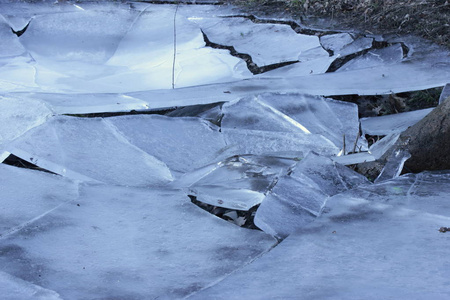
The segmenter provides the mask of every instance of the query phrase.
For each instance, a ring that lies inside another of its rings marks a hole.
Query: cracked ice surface
[[[268,196],[261,204],[255,215],[255,225],[264,231],[280,238],[284,238],[299,228],[303,227],[314,220],[322,211],[322,209],[329,197],[368,182],[365,177],[341,165],[335,163],[328,158],[323,157],[311,152],[296,165],[292,167],[288,173],[278,179],[277,183]]]
[[[28,228],[0,240],[0,247],[2,271],[27,282],[58,293],[64,299],[91,299],[95,298],[146,299],[150,298],[179,299],[207,286],[212,282],[220,280],[270,249],[275,243],[274,239],[261,232],[240,228],[214,217],[192,204],[184,196],[168,190],[155,190],[105,186],[83,186],[78,200],[63,205],[36,221]]]
[[[148,186],[165,184],[173,180],[170,171],[164,163],[131,144],[109,124],[102,119],[85,119],[69,117],[55,117],[42,125],[31,130],[8,146],[7,150],[12,153],[43,168],[74,179],[97,181],[118,185],[137,186]]]
[[[328,56],[328,54],[320,45],[318,37],[298,34],[288,25],[276,24],[257,24],[246,18],[236,17],[229,17],[227,18],[195,18],[191,21],[198,23],[202,30],[207,36],[211,42],[222,45],[233,46],[237,52],[251,55],[253,62],[260,66],[264,66],[284,62],[302,60],[309,60]],[[284,45],[289,45],[289,47],[284,47]]]
[[[304,299],[378,299],[382,298],[413,299],[431,298],[436,299],[446,299],[450,291],[447,280],[450,275],[447,257],[448,236],[438,231],[441,226],[450,222],[448,214],[448,199],[450,178],[448,172],[443,174],[435,173],[420,174],[418,179],[401,177],[384,183],[370,186],[370,192],[360,188],[337,195],[328,200],[323,216],[308,226],[291,235],[270,252],[253,263],[238,271],[216,285],[195,294],[188,299],[231,299],[238,289],[240,297],[251,299],[255,294],[271,298],[288,299],[301,294]]]

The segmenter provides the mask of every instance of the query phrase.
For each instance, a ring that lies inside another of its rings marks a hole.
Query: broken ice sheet
[[[364,183],[368,183],[368,180],[363,176],[351,170],[346,167],[335,163],[329,158],[323,157],[311,152],[288,172],[286,175],[280,177],[271,192],[261,204],[256,213],[255,218],[255,225],[267,233],[271,234],[279,238],[284,238],[296,230],[306,225],[319,216],[328,197],[355,187]]]
[[[0,124],[1,131],[0,132],[0,146],[18,137],[30,129],[43,123],[52,115],[52,111],[42,102],[21,97],[5,96],[0,96],[0,109],[1,113]]]
[[[326,57],[329,55],[320,45],[318,37],[298,34],[288,25],[278,24],[269,24],[255,23],[246,18],[238,17],[226,17],[222,18],[193,18],[192,21],[198,24],[211,42],[222,45],[233,46],[237,52],[248,54],[252,57],[252,61],[259,67],[284,62],[302,60],[299,57],[303,54],[303,60],[310,60],[315,58]],[[282,45],[290,45],[286,48]]]
[[[362,131],[366,134],[373,135],[386,135],[394,133],[400,133],[404,131],[409,127],[412,126],[418,122],[431,112],[434,108],[428,108],[419,110],[401,113],[382,116],[375,117],[361,118],[361,127]]]
[[[20,42],[18,37],[12,32],[11,28],[0,13],[0,40],[2,41],[0,44],[0,58],[17,56],[22,55],[26,53],[25,49]]]
[[[166,190],[155,190],[107,186],[83,186],[77,201],[62,206],[36,221],[31,225],[0,241],[0,266],[3,271],[28,282],[56,292],[64,299],[155,299],[179,299],[222,279],[270,249],[276,243],[273,238],[259,231],[243,229],[213,216],[192,204],[184,195]]]
[[[277,151],[295,151],[295,147],[306,154],[310,150],[323,153],[333,153],[333,149],[343,149],[343,135],[349,143],[354,143],[359,133],[359,123],[356,105],[319,97],[299,94],[268,93],[226,103],[223,107],[222,131],[226,138],[229,145],[236,145],[240,150],[261,151],[257,147],[269,150],[271,146],[280,147]],[[274,132],[279,132],[280,141],[287,139],[280,145],[276,145],[276,141],[269,140],[256,143],[252,140],[261,137],[270,138]],[[359,146],[366,148],[362,140]],[[287,140],[292,135],[292,141]],[[285,150],[281,147],[285,144]],[[248,136],[249,140],[245,141]]]
[[[131,143],[165,163],[172,171],[180,172],[184,173],[201,167],[210,163],[215,162],[226,146],[225,142],[220,132],[218,127],[210,123],[199,118],[185,117],[176,118],[154,115],[141,115],[139,116],[128,116],[108,118],[106,122],[113,124],[127,139]]]
[[[199,201],[212,205],[230,209],[246,211],[258,204],[264,199],[266,194],[276,181],[277,177],[284,172],[291,166],[295,164],[296,159],[285,158],[273,156],[237,155],[215,164],[201,168],[190,173],[185,174],[178,182],[174,182],[174,186],[182,187],[188,195],[194,196]]]
[[[403,169],[404,163],[412,156],[407,150],[403,149],[395,149],[392,153],[388,158],[386,163],[381,172],[374,182],[376,183],[391,179],[398,177],[401,173]]]
[[[110,125],[100,118],[78,118],[62,117],[55,117],[38,127],[34,128],[8,146],[8,151],[30,162],[59,174],[71,177],[74,171],[81,180],[91,179],[111,184],[133,186],[148,186],[165,184],[173,180],[170,171],[164,163],[131,144]],[[51,169],[47,166],[53,167],[58,169]]]
[[[33,222],[38,218],[50,212],[57,207],[66,202],[76,199],[78,196],[78,184],[59,176],[37,171],[14,167],[3,164],[0,164],[0,180],[1,184],[0,195],[0,236],[5,236],[24,227]]]
[[[369,201],[359,196],[351,197],[352,191],[335,196],[328,201],[329,211],[308,226],[292,234],[271,251],[257,260],[234,273],[218,284],[194,294],[190,299],[232,299],[239,290],[239,297],[251,299],[255,295],[263,295],[268,298],[287,299],[296,298],[302,294],[307,299],[446,299],[450,293],[448,282],[450,274],[450,259],[448,255],[448,236],[437,231],[444,224],[449,224],[450,218],[418,212]],[[441,201],[448,200],[448,194],[440,196]],[[433,202],[427,201],[428,205],[434,206]]]

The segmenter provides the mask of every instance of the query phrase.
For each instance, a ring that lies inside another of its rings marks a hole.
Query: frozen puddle
[[[357,104],[333,100],[328,96],[392,94],[445,86],[441,99],[447,96],[450,73],[448,51],[412,38],[388,38],[314,30],[290,20],[266,19],[244,15],[234,7],[207,0],[178,4],[174,1],[122,2],[51,1],[35,3],[11,1],[0,3],[0,246],[0,289],[5,299],[206,299],[265,298],[350,299],[361,297],[365,299],[445,299],[449,294],[448,233],[438,229],[450,227],[449,171],[399,175],[409,154],[395,151],[375,184],[346,166],[379,159],[406,129],[422,119],[431,109],[359,120]],[[369,146],[365,135],[385,136]]]

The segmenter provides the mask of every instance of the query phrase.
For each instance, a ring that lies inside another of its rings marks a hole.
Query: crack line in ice
[[[279,68],[300,62],[299,60],[282,62],[268,65],[262,66],[261,67],[254,63],[252,58],[249,54],[243,53],[238,52],[234,47],[235,46],[230,46],[218,44],[211,41],[203,30],[201,30],[206,46],[215,49],[221,49],[228,50],[232,56],[237,57],[245,61],[250,72],[254,75],[260,74]]]
[[[190,294],[181,299],[187,299],[194,295],[210,288],[218,284],[232,275],[237,272],[251,264],[258,259],[270,252],[282,242],[282,240],[276,239],[276,243],[269,248],[253,258],[234,270],[209,284],[202,288]]]
[[[0,240],[6,238],[15,233],[21,230],[42,218],[51,213],[62,206],[67,204],[71,202],[74,202],[79,198],[80,194],[80,185],[79,181],[78,181],[73,182],[77,185],[76,189],[77,193],[76,199],[69,200],[65,202],[61,203],[55,207],[32,219],[14,227],[9,229],[5,233],[1,234],[0,235]]]

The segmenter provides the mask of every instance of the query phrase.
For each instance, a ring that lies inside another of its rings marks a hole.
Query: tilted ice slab
[[[290,136],[286,133],[292,133],[296,135],[293,139],[299,139],[299,143],[304,142],[304,147],[299,147],[297,151],[306,151],[305,147],[312,146],[310,150],[314,150],[314,146],[317,152],[327,152],[333,147],[343,149],[343,135],[349,142],[355,142],[359,132],[359,123],[356,105],[318,97],[299,94],[284,94],[271,93],[256,96],[226,103],[223,107],[222,131],[230,145],[234,144],[239,147],[251,147],[251,143],[245,142],[245,136],[251,137],[254,132],[255,138],[275,132],[285,133],[279,138]],[[296,151],[288,148],[280,151]],[[272,144],[268,142],[268,147]]]
[[[30,129],[43,123],[52,115],[52,111],[42,102],[35,100],[28,99],[20,97],[0,96],[0,109],[1,113],[0,124],[0,145],[4,144],[18,137]]]
[[[124,136],[129,142],[165,163],[172,171],[180,172],[184,173],[204,166],[212,162],[216,161],[218,156],[222,154],[226,145],[218,127],[210,123],[199,118],[184,117],[174,118],[156,115],[141,115],[139,116],[128,116],[108,118],[106,122],[113,124]]]
[[[14,232],[22,229],[66,202],[74,200],[78,197],[78,185],[71,181],[59,176],[37,171],[24,169],[10,166],[4,164],[0,164],[0,180],[1,178],[0,201],[1,214],[0,223],[0,236],[6,236]]]
[[[383,116],[363,118],[361,120],[361,128],[363,133],[371,135],[387,135],[395,133],[400,133],[404,131],[409,127],[412,126],[418,122],[431,112],[434,108],[425,109],[402,113]]]
[[[304,60],[310,60],[322,57],[327,57],[328,54],[320,45],[318,37],[298,34],[288,25],[278,24],[269,24],[255,23],[246,18],[239,17],[217,18],[209,18],[191,18],[192,21],[198,24],[211,42],[222,45],[233,46],[237,52],[248,54],[252,57],[252,61],[258,66],[262,66],[291,61]],[[289,44],[289,48],[284,46]]]
[[[117,185],[138,186],[148,186],[165,184],[172,180],[172,176],[166,165],[162,162],[131,144],[110,125],[101,119],[87,119],[68,117],[55,117],[44,124],[29,131],[24,135],[10,144],[6,150],[22,158],[43,168],[68,177],[81,180],[94,180]]]
[[[189,196],[195,196],[197,200],[212,205],[237,210],[246,211],[259,204],[265,199],[266,195],[276,182],[277,178],[286,172],[288,168],[295,164],[296,160],[294,159],[272,156],[258,156],[250,155],[240,156],[236,155],[218,163],[209,165],[194,171],[186,174],[179,180],[173,183],[174,187],[182,188]]]
[[[362,194],[356,189],[335,196],[328,201],[324,214],[313,223],[291,235],[270,252],[217,284],[193,295],[188,299],[229,299],[237,296],[250,299],[256,295],[264,295],[268,298],[290,299],[301,295],[305,299],[435,299],[446,299],[450,291],[447,280],[450,275],[450,260],[447,254],[448,235],[437,231],[440,227],[448,225],[450,218],[441,214],[448,212],[448,188],[450,181],[448,175],[423,175],[430,181],[430,186],[419,185],[411,189],[411,182],[404,186],[402,177],[385,184],[371,185],[371,193]],[[378,201],[383,193],[385,201]],[[426,209],[426,213],[419,212],[422,208]]]
[[[215,217],[192,204],[184,195],[165,190],[154,190],[107,186],[82,187],[78,200],[62,206],[15,234],[0,240],[0,265],[3,272],[57,293],[64,299],[102,298],[139,299],[179,299],[222,279],[267,251],[275,244],[275,240],[262,232],[241,228]]]
[[[286,175],[279,177],[275,186],[261,204],[256,213],[254,222],[259,228],[268,233],[279,238],[284,238],[298,229],[305,226],[316,219],[321,213],[324,205],[329,197],[368,182],[366,178],[342,165],[336,164],[330,159],[311,152],[303,159],[289,170]]]

